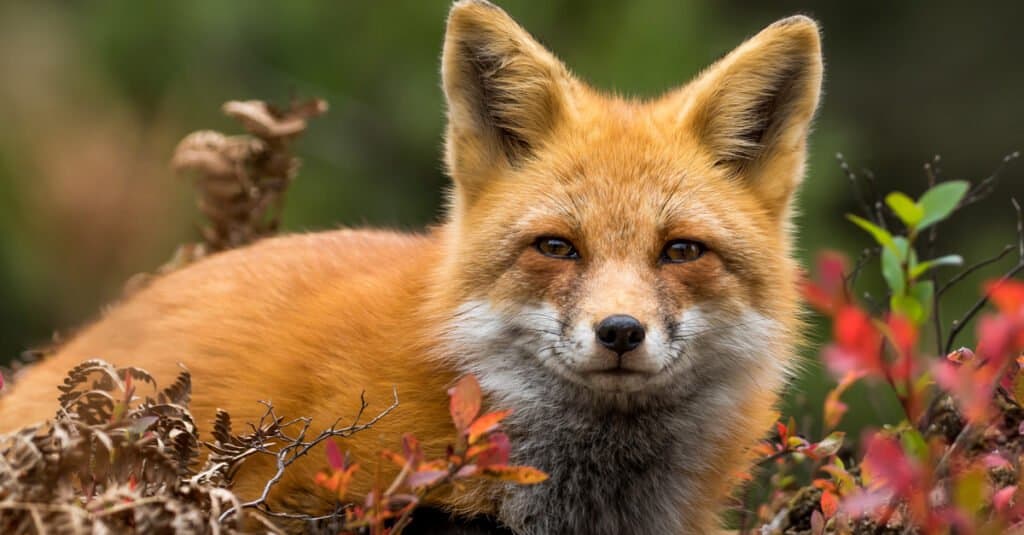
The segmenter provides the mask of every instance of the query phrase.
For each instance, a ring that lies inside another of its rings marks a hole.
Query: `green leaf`
[[[913,295],[894,294],[890,299],[890,307],[892,311],[900,314],[916,324],[922,323],[925,315],[925,310],[919,300]]]
[[[882,250],[881,259],[881,266],[883,276],[887,284],[893,295],[903,295],[906,289],[904,273],[901,261],[890,247]]]
[[[1024,374],[1018,373],[1013,383],[1013,392],[1015,400],[1019,403],[1024,402]]]
[[[909,245],[907,238],[901,236],[897,236],[893,238],[894,251],[897,255],[897,259],[901,262],[908,260],[908,252],[912,252]]]
[[[833,432],[820,442],[818,442],[814,451],[816,458],[824,458],[838,453],[843,444],[845,436],[844,432],[835,431],[837,432]]]
[[[928,446],[923,437],[916,429],[909,427],[901,433],[900,438],[904,451],[912,456],[922,462],[926,462],[930,453]]]
[[[978,469],[974,469],[958,476],[953,491],[953,501],[960,510],[972,516],[978,513],[985,506],[985,497],[987,493],[987,476],[984,470]]]
[[[847,219],[871,234],[877,243],[887,248],[893,248],[896,253],[892,235],[889,232],[865,219],[852,214],[847,214]]]
[[[923,209],[924,214],[918,225],[918,230],[925,228],[942,220],[950,215],[967,192],[969,188],[969,183],[965,181],[948,181],[940,184],[930,189],[922,195],[917,204]]]
[[[920,311],[918,315],[908,315],[907,317],[920,326],[929,316],[932,306],[934,295],[934,286],[932,281],[928,280],[926,281],[917,281],[910,289],[910,294],[920,307]]]
[[[908,196],[900,192],[893,192],[887,195],[885,199],[886,203],[909,229],[913,229],[921,221],[925,214],[924,209]]]
[[[958,255],[947,255],[927,261],[919,264],[911,270],[910,277],[915,279],[934,268],[942,266],[959,266],[963,264],[963,258]]]
[[[914,323],[918,325],[922,324],[928,317],[932,306],[932,302],[934,294],[934,287],[932,281],[920,281],[911,286],[906,295],[894,294],[890,299],[890,307],[892,311],[901,314]]]

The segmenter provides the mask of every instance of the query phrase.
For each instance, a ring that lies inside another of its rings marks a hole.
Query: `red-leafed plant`
[[[934,251],[937,224],[991,192],[997,174],[972,187],[967,181],[937,181],[935,162],[927,167],[932,186],[917,200],[898,192],[864,202],[865,214],[847,216],[876,242],[853,267],[840,253],[828,252],[819,255],[814,277],[803,285],[807,303],[832,320],[832,339],[821,352],[823,364],[838,383],[825,397],[822,422],[826,437],[817,443],[796,435],[796,422],[779,423],[773,437],[760,446],[761,465],[770,467],[770,496],[756,508],[759,533],[870,533],[975,534],[1024,532],[1024,469],[1024,374],[1020,373],[1024,348],[1024,283],[1012,279],[1024,269],[1024,233],[1018,204],[1018,243],[1003,250],[998,256],[961,270],[939,285],[938,268],[963,264],[960,255],[948,255],[922,259],[918,251]],[[902,418],[863,435],[857,456],[854,445],[843,446],[844,434],[835,430],[850,410],[843,398],[850,387],[860,382],[889,390],[902,407]],[[1000,278],[985,284],[981,298],[947,330],[941,315],[942,297],[951,286],[1016,249],[1019,261]],[[855,298],[853,288],[864,266],[877,257],[887,292],[885,303],[866,304]],[[954,349],[958,336],[977,316],[976,347]],[[810,485],[797,484],[799,474],[811,474]],[[934,346],[926,343],[927,334],[934,335]],[[754,528],[747,518],[742,531]]]
[[[449,485],[459,486],[469,479],[490,479],[522,484],[535,484],[546,480],[548,476],[537,468],[509,465],[510,443],[508,436],[500,429],[500,422],[512,412],[504,409],[480,415],[483,397],[475,376],[468,375],[461,378],[449,391],[451,416],[456,431],[454,443],[448,446],[445,457],[428,459],[416,438],[410,434],[403,436],[401,452],[383,451],[381,456],[400,467],[400,472],[386,488],[375,487],[361,500],[353,500],[347,496],[348,486],[359,465],[351,462],[334,441],[327,442],[328,469],[317,474],[316,483],[334,492],[340,504],[345,507],[343,533],[368,533],[372,535],[396,535],[409,524],[414,510],[426,495]]]

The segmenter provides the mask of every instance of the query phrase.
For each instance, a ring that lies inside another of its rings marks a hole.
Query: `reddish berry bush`
[[[837,385],[827,394],[822,409],[823,438],[817,442],[797,435],[798,421],[779,422],[773,436],[758,447],[762,466],[768,467],[769,494],[762,504],[754,504],[755,523],[746,515],[742,531],[765,533],[949,533],[970,534],[1024,532],[1024,495],[1021,484],[1024,455],[1024,376],[1021,372],[1024,347],[1024,283],[1012,278],[1024,268],[1024,240],[1018,204],[1012,201],[1018,215],[1018,244],[1006,247],[997,260],[1016,249],[1019,262],[1001,278],[984,283],[979,300],[946,330],[941,317],[944,292],[994,259],[961,269],[939,285],[940,272],[964,264],[957,254],[923,257],[918,251],[933,250],[938,225],[991,191],[998,173],[974,186],[964,181],[937,182],[916,200],[898,191],[864,204],[865,214],[847,216],[850,221],[868,233],[874,244],[853,267],[841,253],[823,252],[802,288],[808,305],[831,320],[831,340],[820,352],[821,360]],[[851,386],[862,382],[886,390],[900,403],[901,417],[864,433],[857,444],[849,444],[843,432],[835,431],[850,410],[844,399]],[[857,275],[877,259],[887,291],[885,304],[854,298]],[[970,324],[976,325],[976,346],[954,348],[960,334]],[[809,485],[799,485],[800,474],[810,474]]]

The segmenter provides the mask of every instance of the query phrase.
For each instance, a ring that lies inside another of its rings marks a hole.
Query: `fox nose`
[[[619,314],[610,316],[601,321],[596,328],[596,335],[599,342],[604,346],[621,355],[640,346],[645,337],[645,329],[637,319],[631,316]]]

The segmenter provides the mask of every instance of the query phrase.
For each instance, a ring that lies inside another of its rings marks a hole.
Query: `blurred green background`
[[[376,2],[271,2],[187,0],[156,2],[118,0],[91,2],[1,2],[0,13],[0,363],[96,317],[131,274],[151,270],[168,259],[176,243],[195,239],[197,216],[188,184],[174,177],[167,163],[177,140],[194,129],[239,130],[218,112],[225,100],[256,98],[284,102],[292,95],[324,97],[332,105],[329,115],[314,122],[297,149],[305,164],[288,200],[284,226],[295,231],[365,224],[414,229],[436,221],[445,182],[439,157],[444,108],[436,71],[448,2],[415,0]],[[640,96],[654,96],[677,85],[774,19],[799,12],[816,17],[823,25],[827,69],[826,94],[814,137],[810,169],[800,204],[801,255],[807,263],[823,247],[845,250],[855,256],[869,241],[841,216],[858,208],[853,194],[833,155],[842,151],[856,168],[872,169],[881,187],[917,194],[927,185],[921,164],[941,153],[946,177],[976,180],[986,176],[1006,153],[1024,146],[1024,74],[1018,2],[795,2],[644,0],[588,2],[508,0],[500,3],[585,79],[602,88]],[[938,253],[961,252],[969,263],[985,257],[1014,239],[1014,215],[1008,198],[1024,193],[1022,166],[1009,167],[997,194],[943,227]],[[789,398],[789,409],[806,415],[810,433],[820,414],[820,401],[831,382],[810,358],[805,373]],[[893,404],[881,391],[859,388],[847,396],[864,409],[843,424],[848,429],[894,419]],[[974,298],[981,280],[1005,270],[1013,257],[953,291],[947,306],[947,323]],[[871,265],[866,288],[877,287],[876,266]],[[818,324],[811,342],[820,342],[827,330]]]

